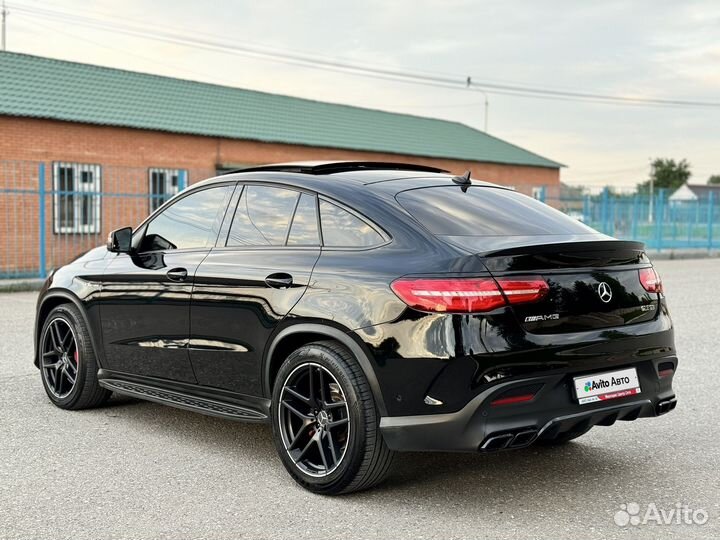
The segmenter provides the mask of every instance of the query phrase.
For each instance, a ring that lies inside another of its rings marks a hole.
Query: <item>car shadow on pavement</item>
[[[636,472],[641,463],[627,464],[627,458],[613,449],[592,445],[592,433],[582,439],[559,447],[531,447],[526,449],[488,454],[456,453],[397,453],[393,471],[387,481],[372,490],[346,496],[353,499],[366,500],[399,496],[408,499],[420,493],[427,499],[429,491],[442,491],[437,495],[443,500],[458,495],[455,504],[473,494],[479,497],[501,494],[506,498],[522,498],[530,490],[536,493],[562,492],[572,486],[582,486],[589,476],[600,482],[612,482],[615,475],[596,475],[596,471],[615,471],[619,473],[631,466]],[[112,417],[120,416],[137,425],[139,430],[161,427],[164,435],[174,439],[187,439],[189,444],[207,446],[209,451],[225,453],[239,460],[248,459],[266,462],[269,468],[280,467],[272,439],[270,427],[266,425],[235,422],[120,396],[114,396],[106,413]]]
[[[493,502],[502,505],[503,501],[522,506],[534,498],[572,492],[584,492],[583,486],[589,483],[597,490],[610,487],[630,466],[637,472],[637,464],[628,464],[626,459],[614,449],[595,446],[584,441],[574,441],[559,447],[533,447],[490,454],[454,453],[402,453],[397,456],[393,471],[387,481],[375,488],[376,494],[386,498],[402,497],[406,500],[414,494],[433,499],[437,502],[452,501],[453,506],[475,507],[479,501]],[[348,496],[353,498],[364,499],[374,495],[364,492]],[[426,493],[433,490],[438,492],[433,496]]]
[[[136,426],[138,432],[144,431],[161,432],[164,436],[181,443],[183,439],[195,445],[206,446],[214,452],[225,452],[240,459],[244,456],[260,459],[266,457],[269,464],[276,458],[275,449],[272,439],[270,426],[261,423],[239,422],[203,414],[135,398],[113,394],[112,398],[101,408],[93,410],[112,418],[123,418],[130,424]]]

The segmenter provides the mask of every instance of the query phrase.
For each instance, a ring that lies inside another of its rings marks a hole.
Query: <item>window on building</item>
[[[219,223],[227,205],[232,190],[231,186],[219,186],[205,189],[187,195],[163,210],[148,224],[140,249],[141,252],[207,248],[214,245],[219,229]]]
[[[300,193],[296,191],[274,187],[247,185],[244,189],[238,203],[229,233],[226,246],[281,246],[285,244],[291,219],[296,207]]]
[[[353,247],[358,248],[375,246],[383,243],[384,239],[373,227],[349,212],[327,201],[321,200],[319,205],[321,218],[323,241],[324,245],[330,247]]]
[[[101,167],[97,165],[75,163],[55,162],[53,166],[53,229],[56,234],[96,234],[101,232]]]
[[[179,169],[157,168],[150,168],[148,171],[149,183],[150,205],[150,213],[153,212],[168,200],[178,193],[180,188],[180,178],[182,173],[186,185],[188,180],[186,171]]]

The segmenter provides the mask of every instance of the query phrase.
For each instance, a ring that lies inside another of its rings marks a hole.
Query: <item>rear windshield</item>
[[[438,186],[410,190],[399,193],[396,197],[401,206],[434,234],[455,236],[468,235],[477,236],[518,235],[526,236],[543,235],[586,234],[597,232],[578,221],[534,199],[511,190],[478,186],[468,188],[464,193],[459,186]]]

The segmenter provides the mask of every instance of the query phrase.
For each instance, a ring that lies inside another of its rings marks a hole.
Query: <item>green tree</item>
[[[710,184],[716,184],[714,185],[720,184],[720,175],[716,174],[715,175],[711,175],[708,179],[707,183]]]
[[[684,159],[677,161],[667,158],[657,158],[651,162],[650,178],[654,180],[654,189],[665,189],[673,191],[688,181],[691,175],[690,164]],[[638,185],[638,191],[645,193],[649,192],[650,179]]]

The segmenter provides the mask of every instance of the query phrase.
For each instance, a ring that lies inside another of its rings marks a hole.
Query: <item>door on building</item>
[[[198,267],[216,241],[221,223],[236,183],[231,182],[192,192],[177,200],[136,230],[133,236],[133,252],[129,254],[117,254],[105,271],[100,298],[100,316],[106,368],[110,370],[191,383],[196,383],[187,349],[190,327],[190,303],[194,276]]]
[[[248,183],[243,188],[239,187],[227,213],[228,217],[218,240],[218,244],[200,264],[196,273],[192,298],[189,354],[199,384],[253,396],[261,396],[261,373],[264,348],[271,333],[300,299],[308,286],[313,268],[320,255],[320,242],[316,195],[291,189]]]

